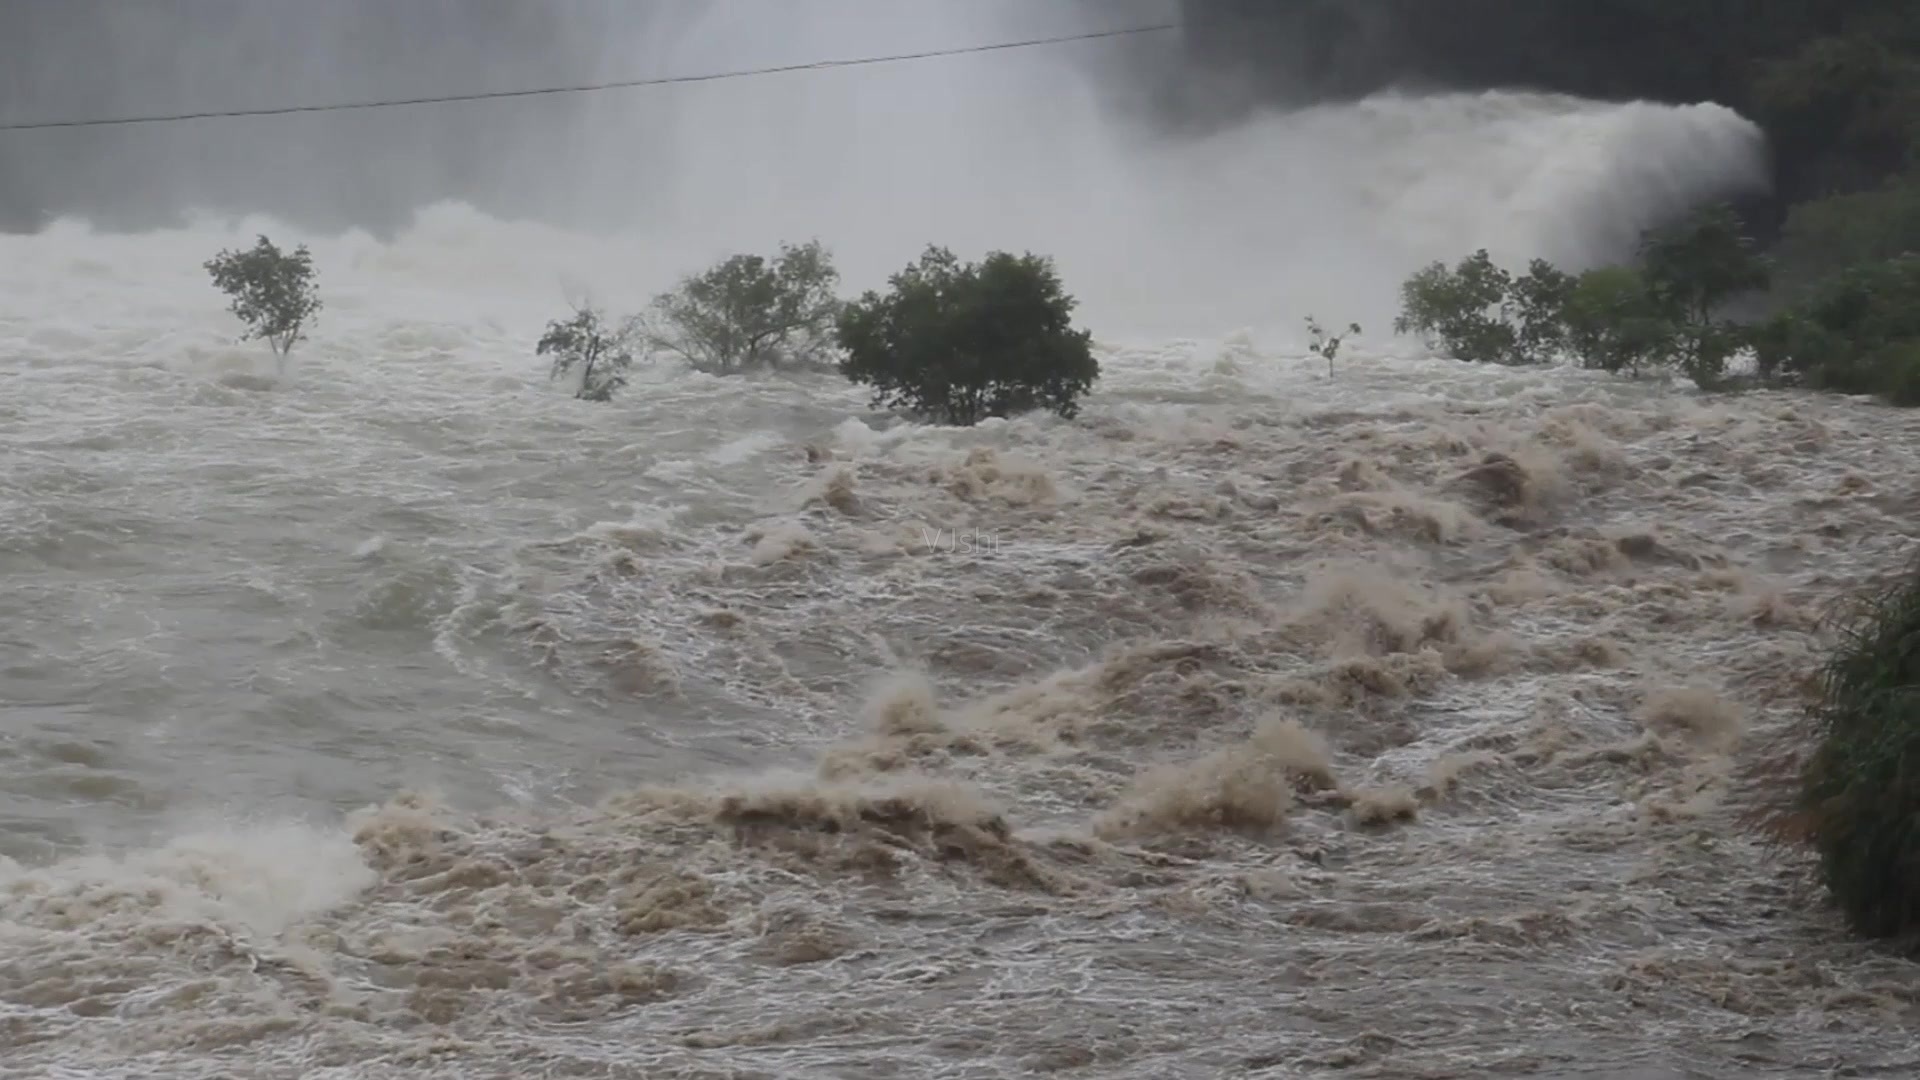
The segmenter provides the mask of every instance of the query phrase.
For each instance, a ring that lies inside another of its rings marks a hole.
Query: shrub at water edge
[[[1914,388],[1913,358],[1920,347],[1920,253],[1850,268],[1819,285],[1806,299],[1753,329],[1751,336],[1762,373],[1784,383],[1850,394],[1882,394],[1895,404],[1920,406],[1920,395]]]
[[[1078,401],[1099,377],[1099,364],[1090,351],[1090,333],[1070,326],[1075,300],[1065,292],[1048,258],[993,251],[982,262],[962,264],[945,248],[929,247],[918,262],[891,276],[887,295],[870,291],[842,312],[837,322],[838,341],[846,353],[839,370],[851,381],[874,388],[874,405],[901,408],[918,417],[965,427],[987,419],[1045,408],[1066,419],[1077,415]]]
[[[1744,340],[1742,331],[1718,315],[1729,301],[1769,287],[1771,266],[1756,250],[1730,206],[1716,203],[1673,226],[1642,233],[1636,266],[1601,267],[1574,278],[1540,259],[1531,260],[1527,274],[1516,278],[1479,249],[1451,269],[1436,261],[1413,275],[1402,286],[1402,311],[1395,324],[1396,332],[1421,334],[1434,349],[1459,360],[1513,365],[1546,362],[1567,353],[1585,367],[1632,374],[1674,367],[1706,389],[1723,384],[1727,362]]]
[[[1821,698],[1814,712],[1817,746],[1802,771],[1800,800],[1828,890],[1857,932],[1882,938],[1920,930],[1920,778],[1920,561],[1864,598],[1820,675]]]

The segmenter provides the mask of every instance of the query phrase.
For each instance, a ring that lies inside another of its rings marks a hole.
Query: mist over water
[[[1722,108],[1603,104],[1507,92],[1378,98],[1267,114],[1202,136],[1149,123],[1140,81],[1178,68],[1173,36],[532,101],[0,138],[0,179],[58,206],[57,221],[0,243],[0,1078],[883,1076],[1555,1075],[1601,1065],[1664,1064],[1715,1077],[1905,1068],[1913,972],[1854,944],[1736,824],[1769,740],[1791,724],[1821,605],[1879,569],[1920,509],[1913,416],[1808,394],[1705,398],[1650,381],[1444,362],[1384,333],[1405,272],[1479,248],[1578,267],[1625,252],[1639,229],[1703,197],[1764,182],[1759,132]],[[31,77],[8,83],[7,118],[299,101],[705,71],[981,43],[1166,19],[1171,3],[190,4],[55,7],[29,0]],[[862,289],[936,243],[1052,253],[1097,340],[1104,377],[1076,422],[1031,416],[960,431],[886,420],[834,378],[718,379],[652,366],[610,406],[572,401],[532,353],[541,326],[582,294],[624,311],[721,254],[818,236]],[[237,332],[200,264],[260,232],[313,246],[327,308],[286,374]],[[1368,325],[1332,370],[1298,346],[1306,313]],[[119,64],[143,43],[186,48],[180,64]],[[102,61],[89,79],[56,59],[87,44]]]
[[[1328,320],[1390,321],[1396,281],[1416,265],[1486,246],[1504,258],[1548,257],[1576,269],[1625,253],[1640,230],[1709,197],[1765,186],[1764,144],[1754,125],[1718,106],[1605,105],[1506,92],[1374,99],[1261,117],[1202,137],[1151,123],[1127,90],[1155,79],[1204,80],[1179,66],[1180,34],[1163,34],[875,66],[532,99],[8,136],[9,164],[68,149],[92,165],[77,194],[53,187],[47,200],[101,201],[187,212],[294,212],[295,220],[377,227],[447,199],[625,244],[631,253],[593,287],[630,303],[725,254],[816,236],[831,246],[853,287],[875,286],[933,242],[971,258],[995,247],[1053,254],[1092,320],[1111,333],[1214,333],[1224,325],[1296,326],[1309,310]],[[53,47],[32,52],[23,85],[52,88],[8,100],[7,118],[253,106],[733,71],[1178,22],[1173,0],[1118,4],[838,0],[803,5],[738,0],[704,3],[559,5],[544,17],[434,3],[384,11],[343,5],[253,5],[238,13],[202,4],[183,62],[159,73],[137,67],[84,81],[88,92],[63,95]],[[149,49],[170,21],[112,10],[108,53]],[[417,39],[423,57],[372,50],[370,45]],[[87,190],[121,177],[110,197]]]

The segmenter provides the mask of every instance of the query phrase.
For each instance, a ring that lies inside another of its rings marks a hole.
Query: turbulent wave
[[[1327,368],[1255,336],[1103,346],[1104,386],[1076,424],[1030,418],[963,431],[883,424],[834,382],[725,380],[652,370],[615,406],[592,409],[545,385],[527,347],[543,302],[538,261],[593,265],[595,245],[444,208],[398,244],[320,239],[333,306],[286,382],[231,332],[190,257],[245,230],[110,237],[67,228],[11,244],[0,352],[7,356],[5,574],[7,862],[0,871],[0,1075],[648,1075],[1069,1070],[1112,1076],[1353,1068],[1392,1077],[1661,1060],[1728,1077],[1808,1062],[1894,1063],[1912,974],[1853,946],[1797,885],[1797,870],[1739,830],[1740,773],[1789,722],[1821,604],[1886,561],[1915,506],[1912,418],[1839,399],[1775,395],[1719,400],[1577,372],[1484,370],[1375,346]]]
[[[188,226],[124,236],[72,220],[0,243],[0,931],[0,1077],[997,1075],[1518,1075],[1657,1062],[1710,1075],[1903,1067],[1914,974],[1847,941],[1787,856],[1762,850],[1739,825],[1753,770],[1793,719],[1822,604],[1887,563],[1920,502],[1913,417],[1829,396],[1698,397],[1655,382],[1441,362],[1375,331],[1328,366],[1298,349],[1298,315],[1381,320],[1406,269],[1479,246],[1578,265],[1615,254],[1641,223],[1761,176],[1752,126],[1720,109],[1593,104],[1516,94],[1390,97],[1269,117],[1195,143],[1062,123],[1091,105],[1038,90],[1080,82],[1037,60],[860,82],[852,75],[677,98],[681,184],[619,228],[582,232],[441,203],[389,240],[209,214]],[[530,346],[571,290],[626,308],[719,250],[807,233],[830,240],[860,288],[931,239],[1053,251],[1098,337],[1106,377],[1076,423],[1030,417],[958,431],[883,420],[834,380],[716,379],[655,367],[605,408],[547,386]],[[313,244],[328,307],[285,378],[234,330],[199,263],[260,231]],[[769,50],[807,22],[786,15],[759,29]]]

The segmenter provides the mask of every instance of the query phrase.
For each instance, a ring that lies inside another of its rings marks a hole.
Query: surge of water
[[[1819,605],[1886,564],[1920,503],[1913,417],[1835,398],[1770,394],[1722,401],[1573,371],[1472,369],[1368,334],[1330,372],[1292,340],[1300,314],[1382,321],[1404,271],[1478,246],[1577,265],[1616,253],[1641,222],[1760,176],[1756,132],[1728,112],[1494,94],[1381,99],[1274,116],[1192,143],[1107,125],[1085,78],[1037,54],[689,89],[591,118],[605,156],[555,164],[582,200],[612,205],[622,159],[637,178],[621,227],[580,231],[441,203],[389,240],[220,216],[129,236],[70,221],[0,242],[0,1076],[186,1077],[1000,1075],[1492,1075],[1659,1062],[1725,1077],[1832,1067],[1901,1070],[1920,980],[1854,944],[1737,825],[1743,769],[1790,723]],[[970,254],[997,243],[1055,253],[1099,340],[1106,377],[1077,422],[1031,417],[960,431],[883,422],[834,380],[725,380],[651,368],[612,406],[587,406],[546,383],[530,345],[570,290],[626,307],[722,250],[810,234],[832,243],[859,288],[936,239]],[[931,22],[850,6],[716,6],[683,24],[678,62],[761,61],[1051,29],[1012,5],[918,6]],[[199,263],[259,231],[313,245],[329,307],[285,378],[234,330]]]
[[[1607,105],[1505,92],[1379,99],[1274,115],[1200,139],[1154,131],[1111,103],[1113,81],[1145,55],[1178,53],[1178,34],[513,103],[9,136],[0,149],[20,162],[76,139],[94,140],[99,174],[174,186],[173,202],[215,213],[272,205],[280,189],[324,190],[349,220],[371,184],[430,201],[429,191],[466,191],[525,219],[621,237],[631,250],[595,286],[628,302],[726,253],[815,236],[832,245],[854,287],[876,284],[932,242],[972,255],[997,246],[1054,254],[1097,323],[1119,333],[1197,334],[1240,323],[1297,326],[1304,313],[1382,324],[1392,317],[1395,283],[1416,265],[1485,246],[1512,260],[1539,254],[1576,268],[1624,254],[1639,230],[1703,199],[1765,184],[1764,142],[1753,124],[1718,106]],[[1168,21],[1177,13],[1166,0],[1111,5],[915,2],[731,0],[664,8],[586,4],[546,29],[530,55],[570,57],[567,76],[526,59],[496,64],[483,40],[472,46],[488,86],[750,69],[827,58],[883,55]],[[316,45],[275,91],[277,101],[359,98],[468,87],[436,64],[447,86],[371,86],[348,77],[354,19],[310,7],[291,26]],[[93,102],[95,112],[202,107],[223,92],[200,72],[223,69],[218,56],[158,89],[126,74],[121,95]],[[297,178],[271,148],[277,138],[303,145]]]

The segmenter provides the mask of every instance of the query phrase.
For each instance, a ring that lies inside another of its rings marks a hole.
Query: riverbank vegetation
[[[1405,281],[1396,332],[1421,334],[1436,351],[1459,360],[1517,365],[1568,361],[1586,368],[1631,375],[1673,371],[1708,391],[1748,386],[1805,388],[1879,397],[1892,405],[1920,406],[1920,252],[1852,262],[1809,286],[1780,288],[1776,259],[1760,252],[1730,205],[1707,207],[1681,223],[1645,234],[1633,263],[1595,268],[1574,276],[1535,259],[1525,276],[1515,276],[1478,250],[1451,267],[1434,262]],[[1728,314],[1737,303],[1758,314],[1737,320]]]
[[[553,357],[553,379],[579,371],[578,398],[611,401],[637,357],[677,359],[693,370],[716,376],[795,368],[833,371],[873,391],[873,403],[928,422],[962,427],[1042,409],[1070,419],[1100,375],[1089,332],[1071,326],[1076,300],[1066,292],[1049,258],[992,251],[980,263],[963,263],[945,248],[929,247],[918,261],[890,277],[886,292],[870,290],[851,304],[834,295],[838,274],[828,251],[816,241],[784,246],[773,260],[751,254],[733,254],[656,298],[650,310],[612,327],[593,309],[551,324],[537,351]]]
[[[1816,680],[1820,697],[1812,713],[1817,741],[1801,772],[1797,817],[1819,855],[1822,881],[1854,930],[1873,937],[1908,936],[1920,930],[1920,830],[1920,781],[1912,764],[1920,759],[1920,561],[1914,562],[1859,598],[1842,623],[1840,640]]]

